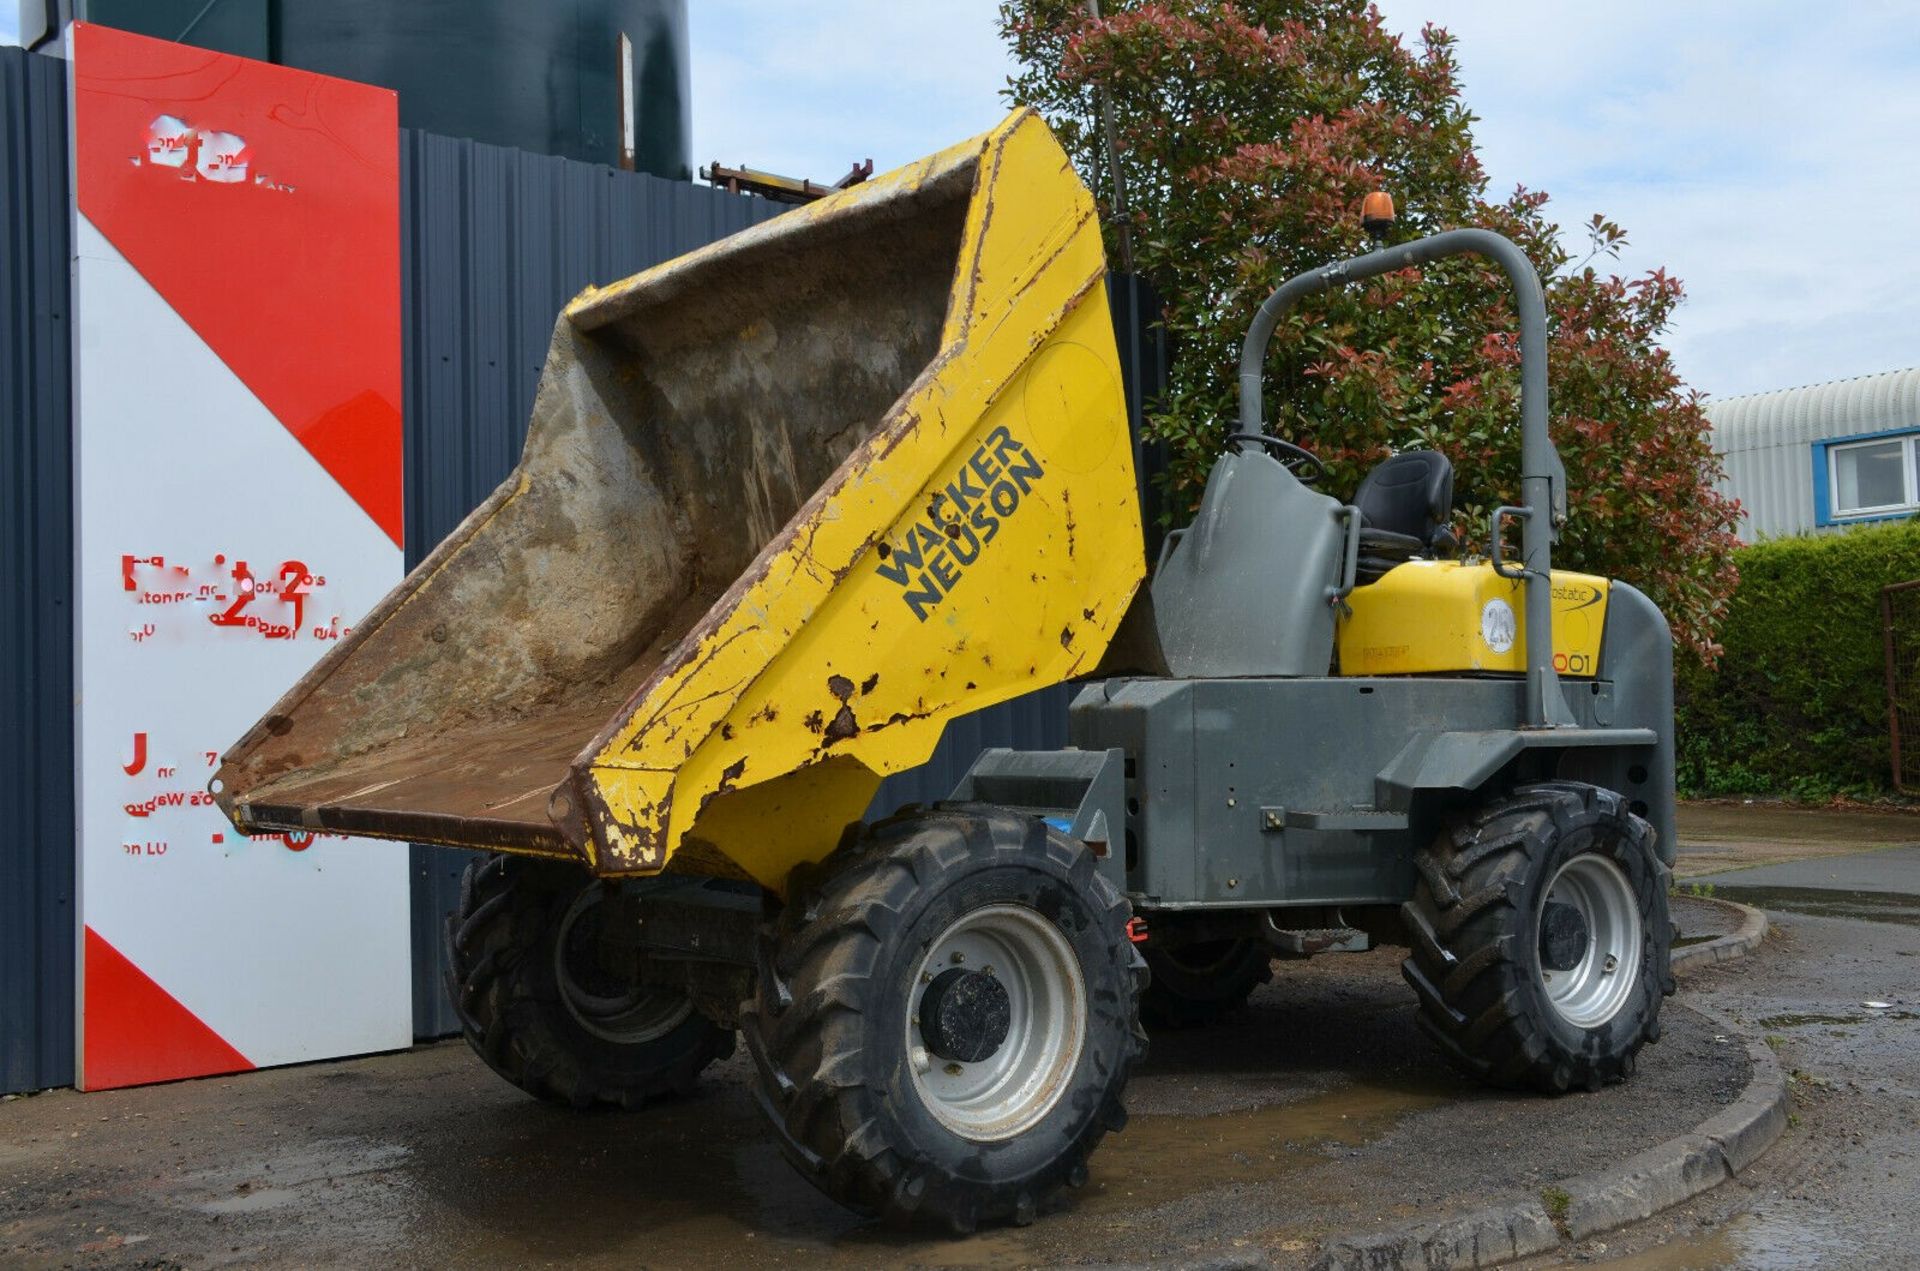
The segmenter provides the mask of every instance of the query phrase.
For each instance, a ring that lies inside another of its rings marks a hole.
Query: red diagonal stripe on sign
[[[94,1090],[250,1070],[256,1066],[89,926],[85,931],[82,1085]]]
[[[389,91],[76,22],[74,84],[78,208],[393,541],[403,542],[397,98]],[[277,474],[262,472],[257,479],[271,489]]]

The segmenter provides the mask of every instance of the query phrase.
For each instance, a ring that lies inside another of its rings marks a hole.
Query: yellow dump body
[[[883,776],[926,760],[949,719],[1089,670],[1099,661],[1145,572],[1132,458],[1094,204],[1043,123],[1022,110],[985,135],[572,302],[558,321],[521,462],[509,479],[226,754],[213,787],[241,831],[305,828],[575,858],[604,876],[677,869],[748,877],[779,889],[793,866],[825,855],[866,808]]]

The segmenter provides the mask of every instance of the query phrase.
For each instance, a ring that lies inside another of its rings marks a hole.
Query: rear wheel
[[[1151,1028],[1184,1028],[1210,1024],[1244,1005],[1253,991],[1272,979],[1272,952],[1263,940],[1246,938],[1197,942],[1157,950],[1150,941],[1143,952],[1152,978],[1141,1000],[1141,1016]]]
[[[459,906],[446,922],[448,988],[470,1045],[497,1074],[539,1098],[580,1107],[605,1104],[634,1108],[660,1095],[689,1092],[703,1067],[733,1052],[734,1034],[699,1015],[685,992],[642,983],[633,953],[624,951],[607,928],[609,885],[591,880],[574,866],[493,855],[474,862],[463,877]]]
[[[766,934],[756,999],[743,1010],[742,1031],[761,1075],[761,1098],[791,1162],[829,1196],[859,1211],[971,1232],[980,1223],[1027,1222],[1055,1191],[1085,1182],[1087,1157],[1104,1135],[1125,1125],[1122,1091],[1146,1044],[1135,1017],[1143,965],[1127,936],[1128,904],[1097,872],[1085,847],[1033,819],[990,808],[959,806],[883,821],[802,887]]]
[[[1461,822],[1415,858],[1421,880],[1403,911],[1412,946],[1402,971],[1420,999],[1420,1024],[1458,1066],[1490,1083],[1559,1092],[1575,1087],[1594,1089],[1629,1075],[1640,1046],[1658,1038],[1660,1001],[1674,989],[1667,894],[1670,874],[1655,853],[1653,830],[1612,791],[1578,783],[1557,782],[1520,788]]]

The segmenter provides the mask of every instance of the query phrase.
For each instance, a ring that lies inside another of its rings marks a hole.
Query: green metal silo
[[[687,0],[288,0],[80,0],[75,16],[132,31],[393,88],[400,94],[400,120],[406,127],[683,179],[691,176]]]

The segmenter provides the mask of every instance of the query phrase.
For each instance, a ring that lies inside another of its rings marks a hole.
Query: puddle
[[[1202,1115],[1136,1114],[1122,1133],[1105,1138],[1090,1162],[1089,1184],[1069,1200],[1074,1220],[1099,1219],[1111,1227],[1124,1227],[1131,1221],[1155,1224],[1154,1212],[1166,1203],[1211,1190],[1269,1184],[1279,1175],[1328,1163],[1338,1151],[1360,1147],[1387,1134],[1408,1115],[1449,1101],[1443,1091],[1350,1084],[1299,1099]],[[1034,1261],[1033,1253],[1019,1233],[989,1233],[942,1247],[937,1260],[941,1265],[1009,1265]],[[840,1252],[874,1248],[888,1237],[863,1229],[840,1241]]]
[[[1393,1130],[1408,1115],[1449,1101],[1445,1089],[1394,1088],[1353,1084],[1291,1100],[1246,1104],[1203,1115],[1135,1113],[1124,1132],[1104,1139],[1091,1161],[1088,1185],[1063,1200],[1072,1217],[1057,1213],[1042,1222],[1095,1220],[1109,1229],[1159,1221],[1152,1215],[1164,1204],[1213,1189],[1265,1185],[1287,1172],[1328,1164],[1336,1153],[1366,1145]],[[1030,1229],[989,1231],[929,1248],[920,1232],[903,1234],[849,1217],[800,1182],[802,1204],[776,1218],[767,1209],[798,1182],[770,1146],[740,1155],[733,1180],[721,1190],[755,1197],[746,1215],[689,1217],[650,1233],[649,1246],[682,1257],[695,1250],[718,1261],[800,1260],[828,1266],[1009,1266],[1051,1260],[1035,1253]],[[711,1212],[717,1198],[706,1194],[701,1201]]]
[[[1910,926],[1920,926],[1920,896],[1896,893],[1802,888],[1727,885],[1716,887],[1715,896],[1744,903],[1764,910]]]
[[[1804,1218],[1758,1212],[1740,1215],[1714,1231],[1674,1240],[1627,1256],[1593,1263],[1617,1271],[1805,1271],[1853,1265],[1854,1245],[1832,1229]]]
[[[319,1240],[340,1239],[346,1262],[372,1265],[388,1261],[401,1248],[417,1216],[410,1207],[406,1175],[413,1154],[406,1146],[346,1135],[274,1152],[240,1158],[226,1165],[186,1176],[177,1198],[210,1221],[231,1224],[223,1228],[245,1244],[233,1246],[242,1264],[258,1256],[257,1242],[269,1231],[326,1232]]]
[[[1792,1013],[1769,1016],[1758,1021],[1762,1028],[1769,1030],[1787,1029],[1818,1025],[1857,1025],[1878,1020],[1909,1020],[1920,1019],[1920,1012],[1887,1009],[1844,1015],[1809,1013]]]
[[[279,1208],[311,1199],[310,1191],[358,1184],[404,1167],[412,1154],[406,1146],[350,1136],[321,1140],[199,1172],[186,1178],[187,1185],[212,1195],[196,1207],[208,1214],[250,1213]]]
[[[668,1263],[765,1261],[768,1257],[819,1258],[835,1237],[860,1226],[862,1219],[832,1203],[787,1165],[746,1100],[721,1096],[667,1104],[634,1116],[613,1113],[583,1117],[532,1104],[509,1109],[463,1141],[452,1137],[426,1146],[427,1159],[404,1180],[441,1224],[446,1260],[457,1263],[637,1261],[636,1249]]]
[[[225,1216],[230,1215],[254,1213],[295,1205],[304,1199],[302,1192],[294,1187],[263,1187],[240,1191],[230,1197],[209,1202],[200,1207],[203,1212]]]
[[[1292,1102],[1202,1116],[1168,1114],[1135,1116],[1124,1133],[1105,1140],[1092,1161],[1092,1179],[1077,1209],[1091,1214],[1134,1208],[1150,1201],[1155,1204],[1226,1185],[1260,1182],[1287,1168],[1302,1168],[1327,1160],[1335,1149],[1357,1147],[1384,1135],[1409,1114],[1446,1103],[1448,1096],[1437,1090],[1405,1089],[1353,1084]]]

